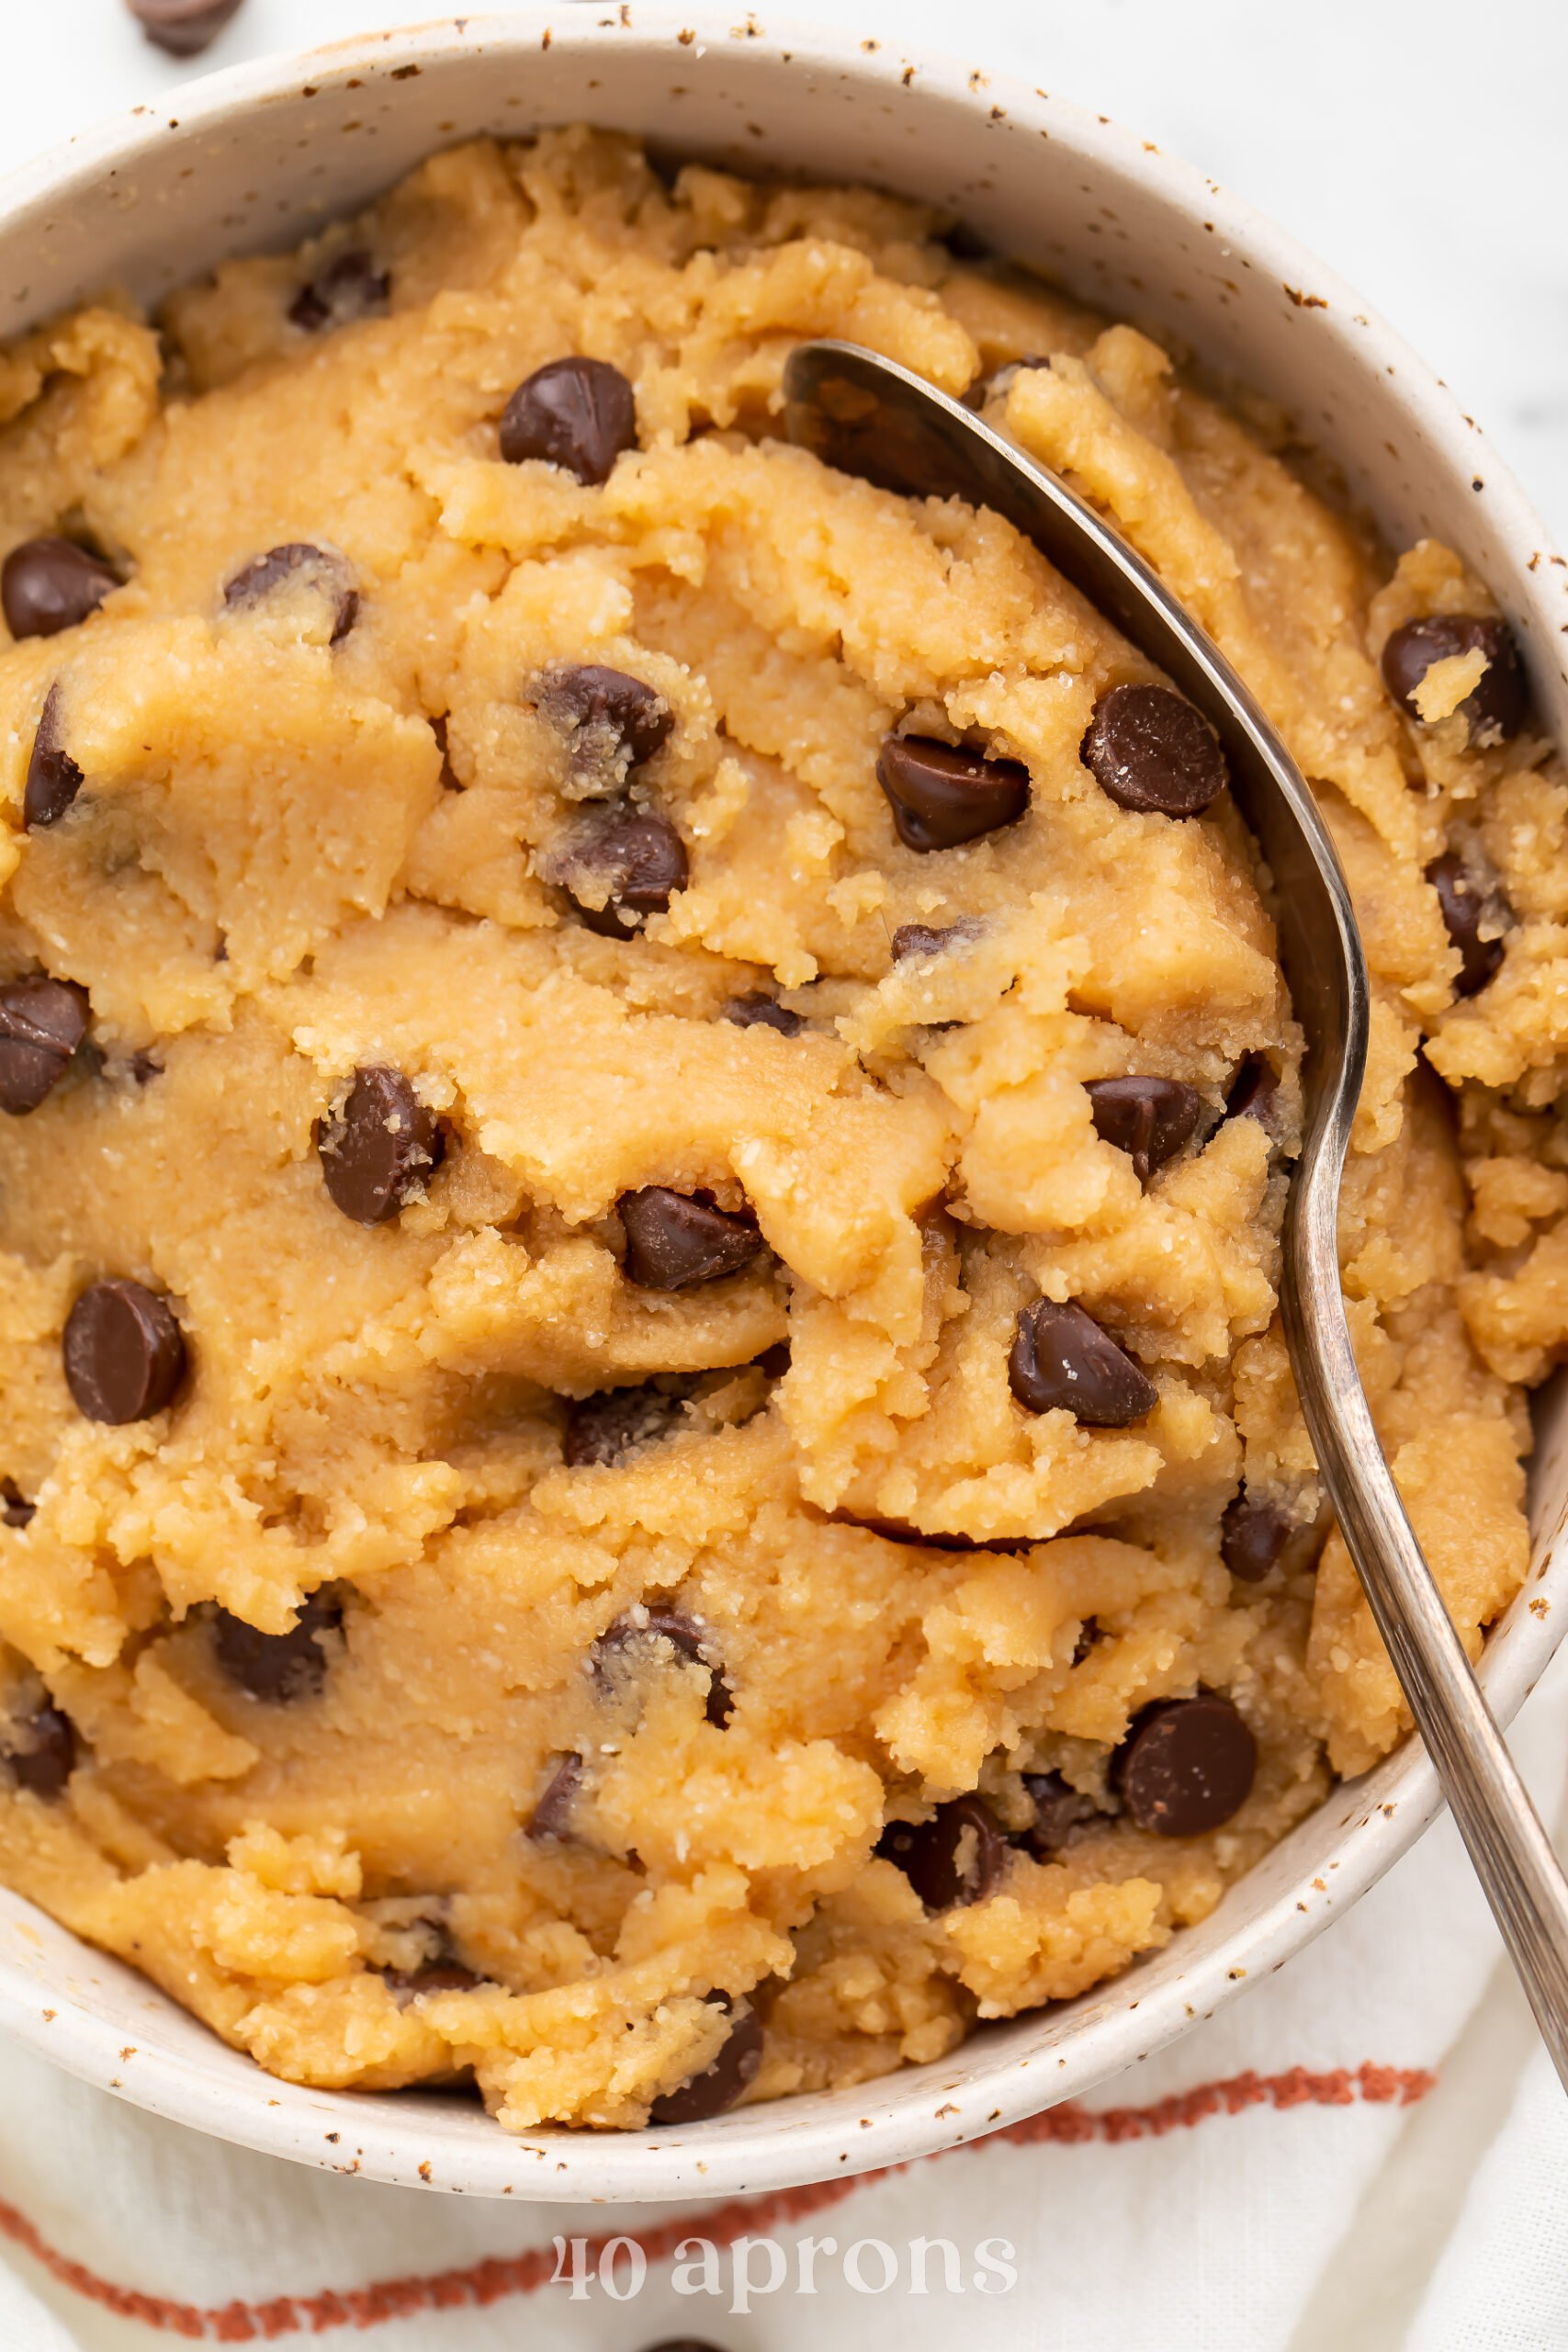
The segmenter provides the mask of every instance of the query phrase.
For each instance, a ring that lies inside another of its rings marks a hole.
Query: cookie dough
[[[628,141],[580,130],[455,149],[298,254],[234,262],[147,320],[109,303],[36,331],[0,357],[0,1197],[4,1518],[0,1532],[0,1875],[286,2077],[331,2087],[471,2078],[503,2126],[690,2124],[728,2104],[867,2079],[949,2051],[974,2022],[1071,1996],[1162,1944],[1404,1727],[1397,1689],[1322,1498],[1276,1316],[1280,1214],[1300,1119],[1299,1046],[1250,849],[1204,725],[1005,523],[953,501],[908,502],[833,473],[777,437],[780,370],[799,338],[849,336],[969,397],[1115,516],[1242,671],[1314,780],[1354,883],[1377,992],[1371,1059],[1344,1200],[1344,1285],[1380,1429],[1470,1651],[1526,1576],[1524,1395],[1568,1340],[1568,798],[1486,591],[1432,543],[1396,562],[1321,499],[1281,423],[1200,390],[1174,354],[999,266],[958,259],[919,209],[863,191],[753,185],[694,165],[668,182]]]

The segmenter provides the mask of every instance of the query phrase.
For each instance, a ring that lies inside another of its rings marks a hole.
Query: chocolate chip
[[[145,1087],[156,1077],[163,1074],[164,1065],[145,1049],[138,1049],[130,1057],[129,1068],[132,1080],[140,1088]]]
[[[7,1745],[0,1748],[0,1770],[8,1775],[16,1785],[45,1802],[56,1800],[64,1792],[76,1759],[76,1735],[69,1719],[52,1705],[46,1705],[6,1733]]]
[[[633,675],[606,666],[590,664],[549,671],[541,677],[536,691],[537,707],[546,720],[569,739],[574,768],[624,780],[629,770],[650,761],[668,740],[675,725],[675,713],[657,690]]]
[[[525,1835],[534,1843],[569,1843],[574,1837],[570,1820],[582,1781],[582,1758],[578,1753],[569,1752],[554,1758],[551,1774],[527,1824]]]
[[[1422,723],[1415,695],[1429,669],[1438,662],[1480,650],[1488,665],[1478,685],[1457,707],[1466,720],[1471,745],[1494,745],[1518,734],[1529,720],[1529,689],[1516,639],[1502,620],[1476,616],[1438,614],[1408,622],[1393,632],[1383,649],[1381,663],[1382,677],[1391,695],[1410,718]]]
[[[1090,1821],[1102,1817],[1102,1809],[1092,1797],[1072,1787],[1059,1771],[1021,1774],[1022,1784],[1034,1804],[1034,1822],[1021,1834],[1021,1841],[1036,1860],[1047,1860],[1069,1842],[1074,1832]]]
[[[61,691],[57,684],[51,687],[44,702],[28,762],[24,790],[23,820],[26,830],[47,828],[59,820],[74,800],[84,783],[83,770],[63,749]]]
[[[1228,1118],[1249,1116],[1268,1126],[1280,1081],[1278,1074],[1267,1057],[1259,1054],[1249,1054],[1241,1063],[1226,1098],[1225,1114]]]
[[[966,1795],[939,1805],[928,1823],[889,1822],[874,1849],[879,1857],[891,1860],[902,1871],[925,1906],[932,1912],[971,1904],[990,1894],[1000,1876],[1006,1855],[1005,1842],[994,1815],[977,1795]]]
[[[62,1078],[86,1034],[88,1001],[85,990],[75,985],[45,978],[18,979],[0,987],[0,1110],[16,1116],[29,1114],[40,1104]]]
[[[707,2120],[731,2109],[756,2077],[763,2052],[763,2028],[755,2011],[746,2005],[736,2015],[729,2034],[707,2070],[654,2101],[648,2119],[653,2126],[689,2125]],[[727,1997],[714,2005],[733,2007]]]
[[[17,639],[51,637],[86,619],[120,583],[111,568],[86,548],[60,536],[45,536],[23,543],[11,550],[0,570],[0,605],[12,636]]]
[[[331,613],[333,625],[329,642],[335,646],[351,631],[359,612],[360,600],[355,575],[346,558],[337,550],[308,543],[284,543],[250,560],[227,582],[223,602],[231,610],[248,610],[263,604],[283,587],[301,588],[319,597]]]
[[[1201,1113],[1202,1100],[1196,1090],[1184,1082],[1156,1076],[1130,1076],[1090,1081],[1087,1086],[1094,1127],[1102,1140],[1130,1154],[1139,1182],[1146,1183],[1152,1171],[1165,1164],[1191,1138]]]
[[[1040,1298],[1021,1312],[1008,1365],[1010,1388],[1021,1405],[1032,1413],[1065,1408],[1083,1425],[1121,1429],[1141,1419],[1158,1403],[1158,1391],[1134,1360],[1080,1306]]]
[[[1193,1698],[1158,1702],[1141,1711],[1113,1762],[1113,1779],[1135,1824],[1144,1830],[1166,1837],[1187,1838],[1209,1833],[1232,1818],[1249,1794],[1256,1775],[1257,1751],[1254,1736],[1231,1702],[1216,1694],[1202,1694]]]
[[[387,1065],[356,1068],[351,1087],[340,1108],[320,1125],[317,1141],[323,1178],[330,1197],[345,1216],[367,1227],[389,1220],[440,1163],[444,1146],[436,1114],[420,1101],[407,1077]]]
[[[0,1476],[0,1522],[9,1528],[20,1530],[29,1525],[36,1514],[37,1506],[24,1498],[13,1479]]]
[[[950,926],[934,928],[918,923],[902,924],[893,932],[890,944],[892,958],[896,964],[913,958],[925,958],[940,955],[953,946],[977,937],[980,926],[971,918],[960,918]]]
[[[1027,767],[1013,759],[990,759],[967,747],[912,735],[886,737],[876,764],[877,780],[891,808],[897,835],[908,849],[924,854],[954,847],[1019,821],[1029,805],[1030,786]]]
[[[685,845],[673,825],[661,815],[626,811],[572,845],[552,870],[574,901],[581,923],[598,935],[624,940],[640,929],[648,915],[665,912],[674,893],[686,886],[689,869]]]
[[[340,1589],[330,1585],[319,1589],[301,1603],[295,1626],[282,1634],[265,1634],[223,1609],[215,1607],[211,1613],[213,1648],[218,1663],[230,1680],[254,1699],[270,1704],[289,1703],[317,1695],[324,1683],[328,1662],[321,1637],[337,1633],[344,1622],[344,1604]]]
[[[683,1395],[689,1391],[688,1382],[671,1382],[669,1392],[651,1385],[611,1390],[591,1396],[571,1407],[563,1440],[563,1459],[569,1467],[611,1465],[669,1435],[683,1418]]]
[[[464,788],[451,763],[448,737],[448,716],[441,715],[432,718],[430,723],[441,757],[441,786],[444,790],[458,791]]]
[[[357,320],[385,307],[390,293],[389,274],[377,269],[369,253],[355,248],[336,257],[315,279],[300,288],[287,312],[291,322],[305,333],[314,334]]]
[[[652,1186],[622,1195],[616,1205],[626,1238],[625,1271],[628,1280],[644,1288],[671,1291],[727,1277],[749,1264],[764,1247],[753,1223],[747,1217],[728,1214],[703,1201],[663,1187]]]
[[[175,57],[188,58],[202,52],[236,15],[243,0],[128,0],[132,15],[141,24],[149,40]]]
[[[1505,940],[1500,936],[1482,936],[1481,926],[1512,915],[1500,895],[1480,888],[1457,854],[1447,851],[1426,866],[1425,876],[1438,894],[1441,914],[1450,943],[1461,954],[1461,972],[1453,987],[1457,998],[1475,996],[1495,977],[1505,957]]]
[[[1291,1533],[1291,1522],[1277,1507],[1264,1500],[1249,1498],[1245,1487],[1227,1505],[1221,1521],[1221,1554],[1224,1566],[1236,1579],[1252,1584],[1261,1581],[1276,1565]]]
[[[144,1419],[164,1409],[173,1399],[186,1371],[186,1352],[181,1328],[165,1298],[131,1279],[112,1278],[94,1283],[77,1297],[66,1319],[62,1345],[64,1375],[74,1402],[85,1417],[112,1426]]]
[[[412,1972],[386,1969],[379,1971],[400,2010],[420,1998],[436,1993],[476,1990],[485,1980],[453,1959],[430,1962]]]
[[[1127,684],[1113,687],[1098,702],[1079,755],[1107,796],[1124,809],[1186,820],[1205,810],[1228,783],[1227,761],[1212,729],[1187,699],[1163,686]]]
[[[802,1017],[763,992],[753,992],[730,999],[722,1009],[722,1018],[732,1024],[743,1027],[764,1025],[787,1037],[797,1036],[804,1025]]]
[[[621,371],[604,360],[575,356],[551,361],[529,376],[511,397],[500,424],[500,453],[508,464],[538,459],[564,468],[586,486],[604,483],[620,454],[637,446],[636,405],[632,386]]]
[[[712,1635],[682,1612],[671,1611],[640,1607],[615,1621],[595,1641],[590,1654],[590,1670],[597,1684],[611,1690],[627,1678],[666,1666],[678,1659],[695,1663],[706,1668],[710,1679],[705,1708],[706,1720],[718,1730],[727,1727],[733,1711],[733,1696],[716,1656]]]

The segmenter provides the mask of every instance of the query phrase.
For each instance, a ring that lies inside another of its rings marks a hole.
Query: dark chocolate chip
[[[1467,999],[1482,990],[1495,975],[1505,957],[1505,942],[1502,936],[1482,936],[1481,925],[1506,919],[1512,913],[1498,893],[1490,893],[1477,885],[1456,853],[1447,851],[1426,866],[1426,878],[1438,894],[1441,914],[1450,943],[1461,954],[1461,972],[1454,985],[1455,996]]]
[[[444,1144],[436,1114],[420,1101],[407,1077],[386,1065],[356,1068],[351,1087],[340,1109],[320,1125],[317,1141],[323,1178],[330,1197],[345,1216],[367,1227],[389,1220],[440,1163]]]
[[[1529,689],[1517,643],[1506,622],[1478,616],[1438,614],[1408,622],[1393,632],[1382,650],[1381,668],[1387,690],[1408,717],[1421,724],[1415,694],[1430,668],[1439,661],[1481,650],[1488,665],[1478,685],[1457,707],[1466,720],[1472,745],[1495,745],[1521,732],[1529,715]]]
[[[651,1385],[600,1392],[572,1405],[563,1440],[563,1458],[569,1467],[613,1465],[637,1451],[670,1435],[683,1419],[682,1392],[688,1385],[671,1383],[671,1394]]]
[[[70,1720],[53,1705],[44,1705],[29,1718],[9,1729],[6,1736],[8,1745],[0,1747],[0,1773],[7,1774],[16,1785],[45,1802],[56,1800],[64,1792],[76,1759],[76,1736]]]
[[[1253,1735],[1229,1699],[1207,1692],[1192,1698],[1155,1702],[1139,1713],[1113,1762],[1113,1778],[1130,1814],[1140,1829],[1169,1838],[1195,1837],[1214,1830],[1232,1818],[1250,1793],[1256,1773],[1257,1749]]]
[[[1291,1522],[1274,1504],[1249,1497],[1245,1487],[1227,1505],[1221,1521],[1221,1554],[1224,1566],[1239,1581],[1259,1583],[1276,1565],[1291,1534]]]
[[[360,319],[385,308],[390,294],[389,274],[377,269],[369,253],[356,248],[338,256],[313,280],[299,290],[288,311],[290,321],[305,333],[314,334]]]
[[[110,567],[86,548],[60,536],[45,536],[23,543],[11,550],[0,570],[0,605],[12,636],[17,639],[50,637],[85,620],[120,582]]]
[[[13,1479],[0,1476],[0,1524],[17,1530],[27,1528],[36,1515],[37,1505],[25,1498]]]
[[[183,59],[197,55],[207,49],[237,14],[243,0],[128,0],[132,15],[143,28],[149,40],[173,56]]]
[[[77,1297],[65,1322],[62,1348],[65,1380],[78,1408],[86,1418],[110,1425],[126,1424],[153,1416],[171,1403],[184,1376],[187,1355],[180,1326],[165,1298],[131,1279],[112,1278],[94,1283]]]
[[[723,1008],[722,1018],[739,1027],[764,1025],[787,1037],[797,1036],[804,1025],[802,1017],[763,992],[752,992],[730,999]]]
[[[616,1206],[626,1238],[625,1270],[627,1279],[644,1288],[671,1291],[727,1277],[748,1266],[764,1247],[753,1222],[746,1216],[728,1214],[701,1200],[664,1187],[650,1186],[622,1195]]]
[[[542,675],[536,693],[540,714],[570,741],[575,768],[604,772],[621,781],[630,770],[650,761],[668,740],[675,725],[675,714],[660,694],[639,678],[610,667],[592,664],[553,670]]]
[[[590,1670],[596,1683],[610,1690],[626,1678],[682,1659],[705,1667],[710,1679],[705,1708],[706,1720],[718,1730],[727,1727],[733,1711],[733,1696],[716,1656],[713,1635],[678,1611],[640,1607],[613,1623],[594,1642],[590,1656]]]
[[[138,1049],[130,1057],[129,1068],[132,1080],[139,1088],[145,1087],[156,1077],[163,1074],[164,1065],[145,1049]]]
[[[381,1974],[399,2008],[405,2008],[422,1996],[446,1992],[476,1990],[485,1980],[455,1960],[431,1961],[413,1972],[382,1969]]]
[[[649,914],[665,912],[674,893],[686,886],[689,869],[685,845],[675,827],[663,816],[627,810],[572,845],[554,871],[572,899],[583,925],[599,935],[624,940],[637,932]]]
[[[910,850],[924,854],[957,846],[1018,822],[1029,806],[1030,786],[1027,767],[1013,759],[989,759],[971,748],[912,735],[886,737],[876,764],[877,780],[889,804],[898,839]]]
[[[620,454],[637,446],[636,405],[632,385],[619,369],[601,359],[575,356],[551,361],[529,376],[511,397],[500,424],[500,455],[509,464],[538,459],[564,468],[586,486],[604,483]]]
[[[649,2113],[650,2126],[690,2125],[709,2120],[733,2108],[759,2072],[763,2051],[763,2030],[760,2018],[748,2005],[735,2013],[727,1998],[721,2005],[736,2015],[730,2032],[708,2068],[675,2090],[655,2099]]]
[[[892,958],[896,964],[913,958],[926,958],[939,955],[978,935],[979,926],[972,918],[961,918],[949,926],[935,928],[918,923],[902,924],[893,932],[890,944]]]
[[[229,1679],[254,1698],[269,1704],[288,1703],[317,1695],[324,1683],[328,1662],[321,1637],[337,1633],[344,1622],[344,1604],[340,1589],[329,1584],[310,1595],[300,1605],[296,1624],[288,1633],[265,1634],[223,1609],[214,1607],[211,1615],[213,1649],[218,1662]]]
[[[1006,1857],[1005,1840],[993,1814],[977,1795],[966,1795],[939,1805],[929,1822],[915,1824],[895,1821],[886,1826],[874,1849],[879,1857],[891,1860],[902,1871],[925,1906],[932,1912],[971,1904],[990,1894],[1000,1876]]]
[[[1216,736],[1202,717],[1184,697],[1163,686],[1126,684],[1114,687],[1098,701],[1079,754],[1106,795],[1124,809],[1186,820],[1205,810],[1228,783],[1228,765]]]
[[[1259,1054],[1250,1054],[1241,1062],[1226,1098],[1225,1114],[1228,1118],[1250,1116],[1265,1126],[1269,1125],[1280,1081],[1278,1074],[1267,1057]]]
[[[1021,1835],[1021,1841],[1036,1860],[1047,1860],[1070,1841],[1073,1833],[1092,1820],[1102,1818],[1102,1810],[1094,1798],[1072,1787],[1059,1771],[1021,1774],[1023,1786],[1035,1805],[1034,1820]]]
[[[26,830],[48,828],[60,820],[75,799],[84,783],[83,770],[63,748],[61,690],[57,684],[51,687],[44,702],[28,762],[24,790],[23,820]]]
[[[1134,1360],[1080,1306],[1040,1298],[1021,1312],[1008,1365],[1010,1387],[1019,1403],[1032,1413],[1065,1408],[1084,1426],[1121,1429],[1143,1419],[1158,1402],[1157,1389]]]
[[[73,984],[43,978],[19,979],[0,987],[0,1112],[21,1116],[35,1111],[60,1080],[86,1034],[88,1009],[86,992]]]
[[[1183,1082],[1156,1076],[1130,1076],[1090,1081],[1087,1087],[1094,1126],[1101,1139],[1129,1154],[1140,1182],[1147,1183],[1150,1174],[1176,1155],[1192,1136],[1201,1110],[1201,1099],[1196,1089]]]
[[[577,1752],[567,1752],[553,1758],[553,1769],[526,1826],[525,1836],[533,1843],[569,1843],[573,1839],[572,1815],[582,1781],[582,1758]]]
[[[333,624],[330,642],[335,646],[350,632],[359,613],[360,600],[355,576],[347,558],[335,549],[298,542],[282,544],[250,560],[227,582],[223,602],[231,610],[247,610],[263,604],[283,586],[304,587],[331,610]]]

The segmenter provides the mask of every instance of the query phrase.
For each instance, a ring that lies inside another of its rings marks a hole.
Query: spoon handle
[[[1559,2077],[1568,2089],[1568,1883],[1443,1603],[1381,1447],[1356,1364],[1340,1285],[1337,1239],[1337,1168],[1327,1184],[1309,1181],[1329,1171],[1303,1167],[1298,1172],[1286,1234],[1286,1277],[1281,1303],[1298,1395],[1337,1520],[1420,1736],[1425,1743]]]

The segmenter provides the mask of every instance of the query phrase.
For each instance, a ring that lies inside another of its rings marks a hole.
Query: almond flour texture
[[[1314,784],[1353,882],[1375,987],[1372,1051],[1343,1203],[1343,1277],[1362,1369],[1406,1504],[1471,1654],[1527,1575],[1525,1396],[1568,1340],[1568,796],[1486,591],[1434,543],[1391,560],[1305,487],[1278,431],[1216,404],[1145,334],[1088,315],[1017,272],[956,260],[918,208],[864,192],[656,175],[632,142],[581,130],[451,151],[297,255],[235,262],[148,321],[110,303],[38,330],[0,358],[0,1879],[146,1975],[276,2075],[328,2087],[472,2078],[502,2126],[691,2124],[731,2103],[863,2081],[951,2051],[974,2022],[1070,1997],[1164,1943],[1405,1726],[1396,1686],[1324,1501],[1291,1385],[1275,1299],[1301,1055],[1251,849],[1202,724],[1006,523],[955,501],[909,502],[832,472],[781,438],[780,372],[801,338],[849,337],[972,401],[1113,516],[1241,670]]]

